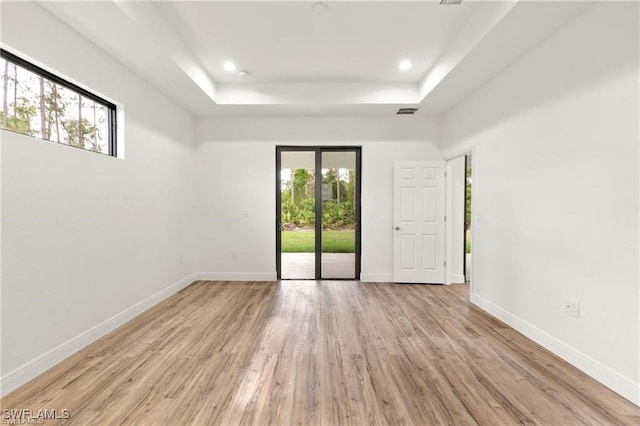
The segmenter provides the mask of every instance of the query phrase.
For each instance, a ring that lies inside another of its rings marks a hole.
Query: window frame
[[[107,108],[107,123],[108,133],[107,137],[108,151],[108,156],[117,157],[117,106],[113,103],[79,86],[16,55],[4,49],[0,48],[0,57],[7,61],[23,68],[33,73],[79,94]],[[51,142],[56,142],[41,138],[38,138]]]

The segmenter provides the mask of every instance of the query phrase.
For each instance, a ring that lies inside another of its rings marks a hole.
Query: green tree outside
[[[294,169],[291,174],[292,178],[284,184],[282,190],[281,221],[284,229],[313,227],[315,223],[315,178],[313,170],[303,169]],[[338,180],[339,169],[328,169],[324,174],[322,180],[323,185],[331,185],[331,199],[323,200],[322,219],[323,229],[330,230],[355,229],[355,172],[349,169],[342,173],[347,176]]]
[[[0,62],[2,66],[2,110],[0,110],[0,127],[7,130],[97,152],[104,152],[105,146],[102,140],[105,117],[104,107],[89,99],[84,99],[81,95],[74,92],[3,59]]]

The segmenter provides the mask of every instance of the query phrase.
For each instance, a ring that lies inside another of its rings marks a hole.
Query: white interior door
[[[393,278],[394,282],[429,283],[443,284],[445,280],[445,180],[443,161],[413,161],[411,162],[395,162],[394,167],[394,197]]]

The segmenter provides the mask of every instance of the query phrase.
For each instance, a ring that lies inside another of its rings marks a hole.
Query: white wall
[[[544,345],[630,399],[640,404],[639,371],[639,267],[638,263],[639,135],[638,3],[597,3],[445,116],[442,131],[448,153],[474,146],[474,271],[472,301]],[[563,300],[566,296],[581,302],[579,319],[563,313]]]
[[[318,118],[272,117],[202,119],[196,120],[197,159],[198,265],[203,277],[215,279],[275,279],[275,145],[329,145],[362,146],[362,279],[369,281],[390,281],[392,272],[392,196],[393,162],[401,160],[440,159],[441,155],[434,143],[439,135],[436,122],[418,116],[408,117]],[[231,251],[237,251],[237,258],[232,260]],[[241,213],[247,210],[246,219]]]
[[[117,159],[5,131],[1,131],[2,143],[2,392],[6,393],[130,317],[190,282],[189,276],[195,269],[193,245],[194,235],[194,143],[192,118],[102,51],[33,3],[2,3],[2,42],[123,105],[125,109],[124,138],[126,149],[125,159]]]

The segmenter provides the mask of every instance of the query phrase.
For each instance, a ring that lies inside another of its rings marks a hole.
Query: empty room
[[[1,142],[0,403],[1,424],[137,425],[392,424],[423,425],[579,425],[640,424],[640,8],[638,1],[434,0],[414,1],[4,1],[0,2]]]

